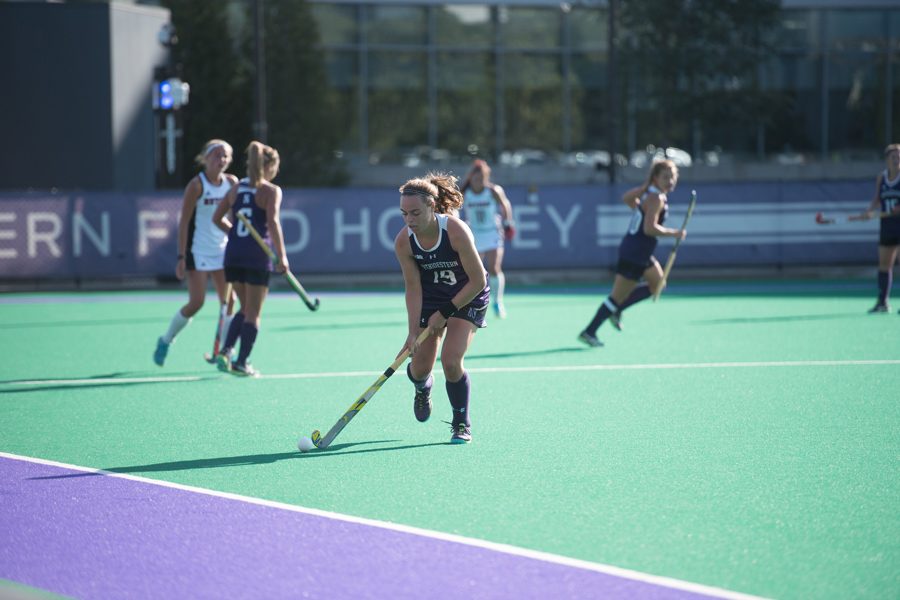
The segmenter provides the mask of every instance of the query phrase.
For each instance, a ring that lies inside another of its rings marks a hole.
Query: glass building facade
[[[345,133],[340,152],[347,158],[378,164],[457,161],[475,154],[512,165],[554,161],[604,160],[616,135],[619,160],[634,163],[656,139],[660,115],[646,101],[645,78],[636,63],[616,60],[617,69],[610,69],[609,10],[607,2],[567,3],[533,1],[475,4],[428,2],[373,3],[311,0],[330,83],[336,93]],[[776,26],[761,34],[775,46],[773,57],[758,65],[754,78],[761,90],[775,93],[779,101],[761,110],[758,118],[692,130],[690,139],[668,140],[673,146],[684,146],[694,162],[711,164],[726,157],[760,161],[825,160],[877,160],[885,144],[900,141],[900,3],[884,1],[810,2],[785,0]],[[629,32],[617,29],[618,54]],[[616,91],[611,102],[610,76]]]

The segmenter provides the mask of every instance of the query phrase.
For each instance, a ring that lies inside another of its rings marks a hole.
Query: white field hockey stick
[[[311,440],[318,449],[326,449],[340,433],[344,428],[362,409],[366,404],[409,356],[411,350],[407,347],[393,362],[378,378],[350,407],[328,432],[323,438],[319,430],[312,431]],[[417,338],[416,344],[421,344],[429,335],[429,329],[425,329]]]
[[[866,221],[872,219],[883,219],[891,216],[895,216],[895,213],[887,212],[880,212],[882,213],[874,214],[868,219],[865,214],[849,215],[846,220],[849,222]],[[835,217],[825,217],[822,212],[818,212],[815,217],[815,222],[820,225],[835,225],[838,221]]]
[[[667,283],[667,280],[675,261],[677,251],[683,239],[680,235],[676,240],[674,245],[668,257],[665,265],[661,282],[656,292],[653,296],[653,301],[656,302],[660,296]],[[697,199],[697,195],[696,190],[692,190],[691,197],[688,207],[681,229],[685,230],[692,215]]]
[[[223,331],[225,322],[228,315],[228,307],[232,294],[232,282],[227,282],[225,293],[225,298],[220,307],[219,318],[217,324],[216,332],[213,346],[213,350],[211,354],[204,354],[204,357],[207,362],[212,364],[216,363],[216,358],[219,353],[221,341],[223,337],[227,332]]]
[[[312,299],[290,270],[286,270],[284,274],[290,285],[311,311],[317,311],[321,303],[318,298]],[[237,211],[237,216],[244,224],[250,234],[271,260],[273,264],[277,264],[278,260],[274,252],[256,230],[246,216]]]

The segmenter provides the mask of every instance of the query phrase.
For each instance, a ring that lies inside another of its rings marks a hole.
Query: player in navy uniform
[[[204,303],[208,278],[213,281],[220,303],[225,301],[226,283],[223,267],[223,260],[226,241],[226,235],[212,224],[210,216],[238,178],[224,172],[232,162],[232,147],[224,140],[212,139],[207,142],[194,160],[204,168],[199,174],[191,179],[184,191],[178,234],[178,253],[175,274],[179,280],[187,279],[189,295],[188,302],[172,317],[168,330],[158,339],[153,359],[157,365],[163,366],[171,344],[179,333],[202,307]]]
[[[684,239],[687,230],[667,228],[663,226],[668,211],[667,193],[673,191],[677,183],[678,173],[676,165],[670,160],[661,160],[652,165],[646,182],[641,186],[632,189],[625,193],[622,201],[634,210],[627,233],[620,244],[618,261],[612,292],[599,308],[594,318],[576,339],[592,347],[598,347],[603,345],[595,334],[605,320],[609,319],[617,329],[622,329],[619,322],[622,311],[654,294],[663,283],[663,270],[653,254],[659,237],[666,236]],[[647,283],[640,284],[642,277]]]
[[[868,208],[860,217],[864,219],[870,219],[876,216],[874,211],[879,210],[882,215],[892,215],[881,217],[878,250],[879,261],[878,272],[878,283],[879,295],[875,306],[868,311],[872,313],[885,313],[890,311],[889,300],[892,283],[892,272],[898,256],[898,247],[900,247],[900,144],[890,144],[885,149],[886,169],[877,177],[875,195]]]
[[[225,255],[225,278],[232,283],[240,301],[240,311],[235,314],[217,360],[220,370],[243,376],[259,376],[248,360],[259,331],[261,310],[266,297],[272,263],[235,214],[242,213],[265,240],[269,240],[277,258],[276,271],[283,273],[289,268],[280,220],[281,188],[271,182],[277,175],[280,163],[278,151],[254,140],[248,147],[247,176],[231,189],[213,216],[213,222],[229,234]],[[231,351],[240,338],[240,350],[234,362],[230,361]],[[226,213],[230,213],[230,223],[225,220]]]
[[[408,180],[400,189],[400,210],[406,225],[395,238],[395,252],[403,273],[408,320],[408,336],[400,352],[410,349],[412,358],[407,368],[408,376],[415,386],[414,413],[419,422],[427,421],[431,413],[430,395],[433,382],[432,372],[442,337],[441,360],[446,382],[446,388],[453,413],[451,443],[463,444],[471,441],[471,424],[469,416],[470,382],[462,362],[477,330],[485,325],[485,316],[490,300],[490,292],[484,267],[476,249],[472,233],[466,224],[453,214],[463,205],[463,198],[453,176],[432,172],[424,178]],[[425,328],[432,334],[419,345],[415,342]]]
[[[506,318],[506,311],[504,303],[505,275],[502,269],[502,263],[504,255],[504,240],[512,240],[515,234],[515,229],[511,204],[502,187],[498,184],[492,182],[490,178],[491,169],[483,159],[476,159],[461,187],[464,197],[465,219],[474,236],[476,248],[483,260],[488,271],[495,314],[500,318]]]

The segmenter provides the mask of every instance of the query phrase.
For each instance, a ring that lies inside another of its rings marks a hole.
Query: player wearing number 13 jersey
[[[414,414],[419,421],[427,421],[431,412],[432,371],[436,361],[439,345],[447,392],[453,413],[451,443],[466,443],[471,441],[471,423],[469,415],[470,381],[462,362],[477,330],[484,326],[490,295],[486,272],[476,249],[471,230],[463,221],[452,215],[462,206],[463,197],[453,176],[438,173],[407,181],[400,189],[400,210],[406,224],[395,239],[395,252],[403,273],[408,320],[408,335],[400,353],[409,348],[412,358],[406,370],[415,387]],[[424,329],[431,334],[418,345],[417,338]]]

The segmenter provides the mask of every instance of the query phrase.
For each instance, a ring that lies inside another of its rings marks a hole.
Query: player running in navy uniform
[[[515,229],[511,204],[503,188],[498,184],[492,182],[490,178],[491,169],[483,159],[476,159],[461,187],[464,197],[465,219],[474,236],[476,248],[483,260],[488,271],[495,314],[500,318],[506,318],[506,311],[504,303],[505,275],[502,269],[502,263],[504,255],[504,240],[512,240],[515,235]]]
[[[471,441],[471,422],[469,417],[470,379],[462,363],[477,329],[485,326],[485,316],[490,300],[490,292],[484,267],[476,249],[471,231],[463,221],[452,215],[463,205],[463,197],[456,185],[455,178],[449,175],[431,173],[424,178],[408,180],[400,189],[400,209],[406,225],[395,238],[395,252],[403,273],[408,320],[408,336],[400,353],[409,348],[412,357],[406,372],[415,387],[414,414],[420,422],[426,421],[431,413],[430,395],[433,382],[432,372],[442,337],[441,358],[447,391],[453,414],[451,443],[467,443]],[[419,345],[415,342],[425,328],[432,334]]]
[[[271,261],[235,214],[242,213],[265,240],[269,240],[278,260],[274,270],[283,273],[289,268],[280,220],[281,188],[271,182],[277,175],[280,163],[278,151],[255,140],[248,146],[247,176],[231,189],[213,216],[213,221],[229,235],[225,255],[225,274],[227,281],[232,283],[240,301],[240,311],[235,314],[217,359],[217,365],[223,371],[243,376],[258,376],[258,372],[252,367],[248,360],[258,334],[262,307],[268,292],[269,279],[272,268]],[[240,349],[234,363],[230,359],[232,349],[240,338]],[[230,213],[230,223],[225,220],[226,213]]]
[[[663,224],[668,212],[667,193],[674,191],[679,174],[676,166],[670,159],[654,162],[644,185],[625,192],[622,201],[634,210],[627,233],[620,244],[618,261],[612,292],[597,311],[593,319],[576,339],[592,347],[598,347],[604,345],[596,336],[596,331],[608,318],[617,329],[621,329],[620,320],[622,311],[635,304],[650,297],[663,285],[663,270],[653,254],[659,237],[666,236],[684,239],[687,230],[666,228]],[[647,283],[640,284],[642,277]]]
[[[889,300],[892,283],[892,272],[898,257],[898,247],[900,247],[900,144],[890,144],[885,149],[886,168],[877,178],[875,195],[867,210],[859,216],[864,219],[870,219],[876,216],[875,211],[879,209],[882,215],[893,215],[881,217],[878,250],[879,261],[878,272],[878,283],[879,295],[875,306],[868,311],[872,313],[885,313],[890,311]]]
[[[211,214],[237,180],[235,176],[225,173],[232,160],[232,148],[225,140],[213,139],[207,142],[194,160],[204,168],[199,174],[191,179],[184,191],[178,234],[178,253],[175,273],[179,281],[187,278],[189,297],[188,301],[172,318],[166,332],[158,338],[153,360],[159,367],[164,365],[170,347],[179,333],[202,307],[204,303],[208,278],[212,278],[220,303],[225,302],[226,282],[223,267],[223,260],[226,241],[226,235],[211,222]]]

